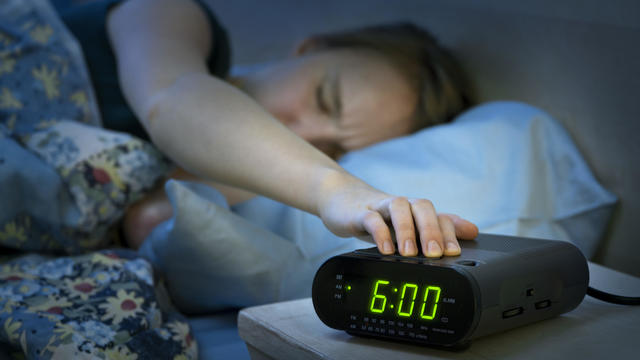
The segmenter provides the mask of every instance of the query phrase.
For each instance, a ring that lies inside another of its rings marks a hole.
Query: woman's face
[[[390,64],[377,54],[368,51],[339,49],[323,51],[300,56],[276,63],[269,64],[257,71],[234,80],[239,86],[292,131],[322,151],[335,158],[339,157],[343,152],[360,148],[381,141],[410,133],[412,116],[418,98],[406,79]]]

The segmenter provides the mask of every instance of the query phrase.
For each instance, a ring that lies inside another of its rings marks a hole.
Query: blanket
[[[197,358],[197,347],[187,322],[172,306],[160,279],[154,275],[151,265],[134,251],[122,249],[103,250],[114,245],[114,227],[128,205],[139,198],[164,176],[171,166],[165,157],[150,144],[129,135],[101,129],[96,103],[80,50],[47,1],[27,0],[7,0],[0,3],[0,348],[20,357],[44,359],[65,359],[88,358],[117,359]]]

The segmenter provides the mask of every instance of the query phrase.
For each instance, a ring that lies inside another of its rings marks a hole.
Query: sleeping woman
[[[222,192],[231,205],[259,194],[319,216],[330,231],[340,236],[355,236],[372,240],[381,252],[387,254],[397,251],[404,256],[416,255],[420,250],[428,257],[453,256],[461,254],[458,239],[474,239],[478,231],[474,224],[455,215],[438,213],[428,199],[411,199],[381,192],[346,172],[335,161],[341,154],[449,120],[468,104],[460,70],[428,34],[411,25],[373,27],[344,33],[315,36],[303,42],[292,57],[237,76],[229,76],[229,47],[225,33],[207,7],[193,0],[132,0],[100,2],[92,8],[104,9],[107,44],[113,51],[119,84],[103,82],[92,73],[106,127],[130,132],[149,139],[178,166],[170,177],[207,183]],[[171,208],[161,186],[128,210],[122,226],[130,247],[137,248],[156,225],[171,217]],[[90,68],[94,68],[91,48],[101,45],[83,36],[81,17],[72,13],[63,17],[83,46]],[[132,123],[125,114],[131,110],[139,121]],[[102,96],[105,91],[116,95]]]

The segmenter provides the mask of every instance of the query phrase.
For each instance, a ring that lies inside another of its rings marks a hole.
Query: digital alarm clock
[[[471,339],[506,330],[559,315],[577,307],[585,296],[589,280],[587,261],[578,248],[568,242],[481,234],[473,241],[461,241],[462,256],[431,259],[423,256],[405,257],[398,255],[382,255],[374,248],[359,250],[329,258],[319,269],[313,281],[312,294],[313,305],[319,318],[328,326],[351,334],[437,346],[454,347],[467,345]]]

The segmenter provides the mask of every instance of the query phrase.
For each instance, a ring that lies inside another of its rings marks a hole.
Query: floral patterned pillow
[[[148,262],[138,256],[135,251],[127,249],[117,249],[70,257],[54,257],[31,254],[0,264],[0,358],[3,345],[8,346],[11,353],[23,357],[45,359],[197,359],[197,344],[185,318],[173,308],[161,284],[153,282],[152,268]]]
[[[68,253],[76,253],[108,245],[110,240],[107,235],[111,227],[122,216],[128,205],[137,200],[147,191],[169,170],[171,164],[161,153],[148,143],[129,135],[71,121],[61,121],[41,130],[22,137],[17,141],[0,135],[0,150],[5,144],[4,160],[0,167],[0,185],[7,191],[13,192],[0,207],[0,220],[0,245],[26,250],[62,251]]]
[[[79,46],[60,20],[47,1],[7,0],[0,2],[0,246],[28,250],[76,253],[100,247],[109,243],[107,234],[112,225],[120,218],[128,205],[135,201],[169,170],[170,162],[150,144],[127,134],[102,129],[97,105]]]

